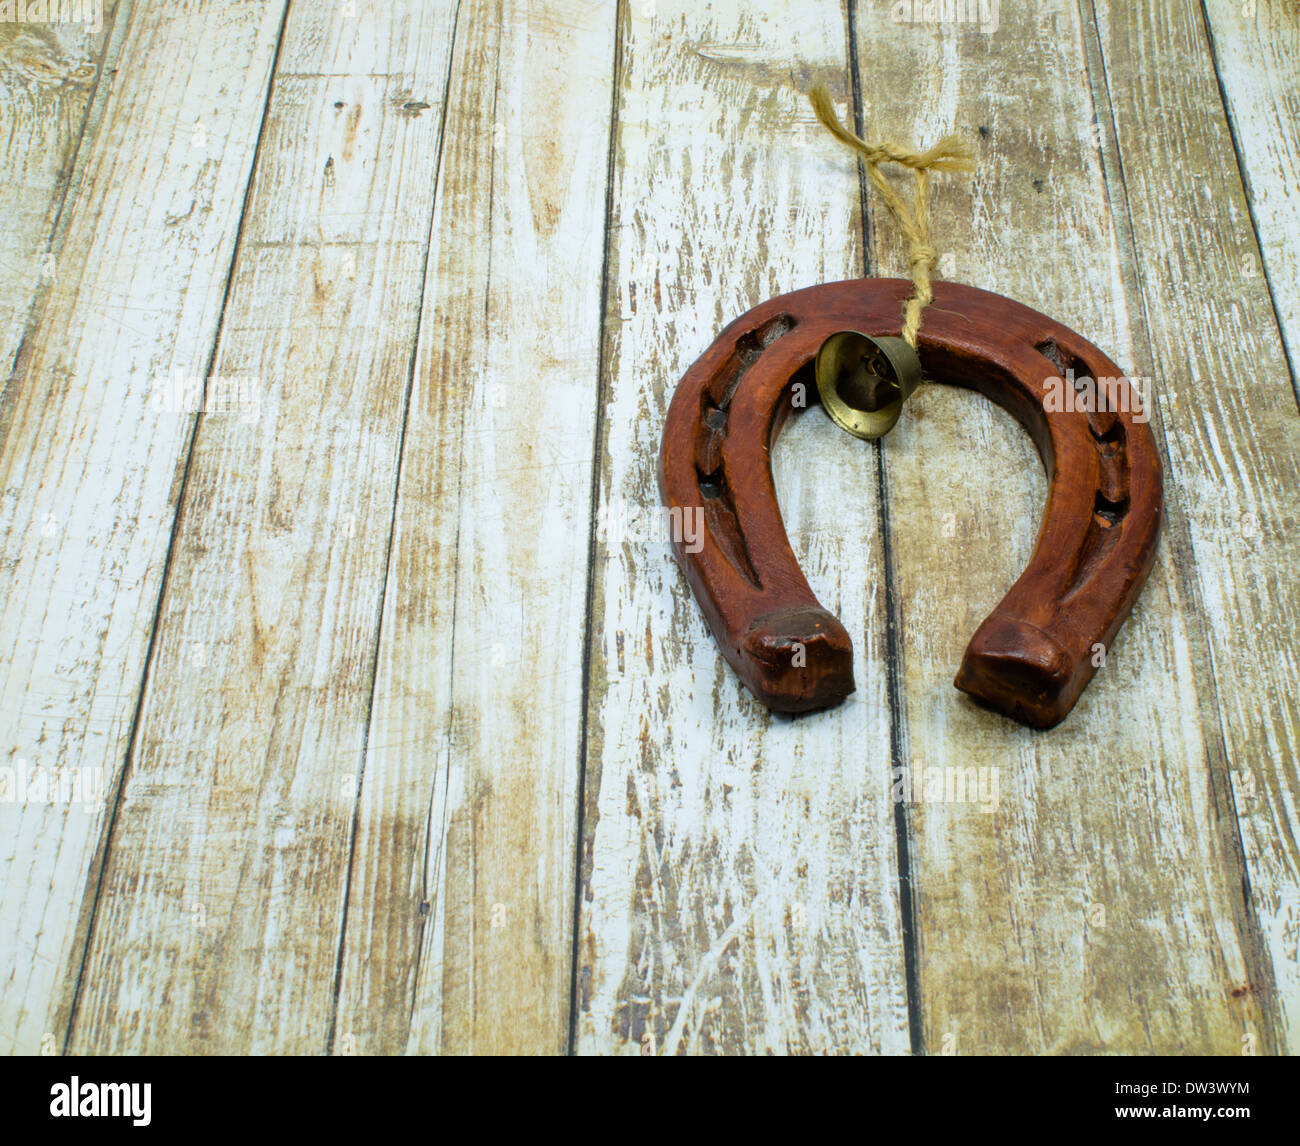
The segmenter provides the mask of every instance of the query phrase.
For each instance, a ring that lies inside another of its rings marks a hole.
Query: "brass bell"
[[[871,337],[855,331],[842,331],[828,337],[817,353],[815,365],[816,382],[823,406],[836,424],[855,437],[865,440],[879,439],[894,426],[900,415],[903,403],[921,383],[921,364],[916,352],[902,337]]]

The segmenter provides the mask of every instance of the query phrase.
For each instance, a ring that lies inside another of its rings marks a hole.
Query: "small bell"
[[[900,415],[903,403],[921,383],[921,364],[916,352],[904,339],[897,337],[871,337],[855,331],[843,331],[832,335],[822,344],[815,362],[816,382],[823,406],[836,424],[855,437],[865,440],[879,439],[894,426]]]

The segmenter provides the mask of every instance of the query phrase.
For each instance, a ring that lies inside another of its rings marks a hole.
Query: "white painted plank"
[[[0,231],[0,378],[7,381],[41,285],[58,277],[57,252],[52,249],[55,226],[83,131],[115,5],[109,5],[104,23],[34,23],[0,22],[0,203],[4,203],[5,225]]]
[[[1181,529],[1174,552],[1204,633],[1193,668],[1203,693],[1202,717],[1211,739],[1213,805],[1225,823],[1238,825],[1246,862],[1239,880],[1248,889],[1254,965],[1232,989],[1262,1006],[1271,1029],[1258,1032],[1258,1048],[1300,1052],[1300,782],[1300,648],[1300,521],[1295,498],[1300,485],[1300,418],[1282,339],[1295,335],[1296,146],[1296,16],[1279,3],[1258,4],[1258,51],[1220,4],[1212,7],[1223,87],[1237,122],[1250,192],[1242,183],[1200,7],[1149,3],[1097,6],[1108,88],[1123,156],[1123,189],[1132,224],[1137,283],[1148,326],[1168,458],[1178,492],[1170,529]],[[1270,125],[1242,91],[1246,85],[1281,99]],[[1264,155],[1258,133],[1269,133],[1272,149]],[[1252,234],[1250,193],[1260,231]],[[1259,274],[1261,246],[1269,278]]]
[[[221,333],[209,400],[230,379],[228,409],[210,403],[197,432],[129,776],[111,843],[88,951],[72,1047],[100,1053],[323,1053],[329,1044],[351,843],[404,418],[432,208],[453,11],[417,1],[352,10],[331,0],[306,0],[290,8]]]
[[[1258,231],[1258,252],[1248,244],[1233,253],[1232,268],[1248,279],[1265,273],[1294,374],[1300,359],[1300,7],[1292,0],[1204,0],[1203,10],[1208,22],[1211,52],[1234,133],[1234,142],[1241,165],[1252,219]]]
[[[87,802],[27,797],[0,804],[0,932],[8,937],[0,977],[0,1044],[11,1051],[61,1050],[95,881],[96,856],[125,753],[149,640],[192,416],[158,407],[153,378],[204,376],[209,361],[280,24],[281,5],[210,5],[195,1],[133,9],[121,56],[64,242],[57,281],[49,284],[40,323],[30,334],[5,398],[0,459],[0,554],[12,588],[0,606],[0,749],[5,767],[25,766],[78,781],[77,791],[107,794]]]
[[[458,24],[444,150],[361,801],[337,1026],[340,1038],[363,1053],[558,1053],[568,1039],[586,597],[611,92],[615,54],[615,9],[571,0],[462,4]]]
[[[842,708],[793,720],[771,717],[742,687],[723,661],[663,537],[603,537],[597,549],[579,953],[578,1048],[583,1053],[906,1052],[908,1037],[890,773],[889,717],[883,664],[884,604],[874,453],[813,411],[785,430],[773,463],[792,542],[813,588],[853,634],[858,691]],[[844,13],[797,4],[699,6],[660,2],[625,6],[614,200],[610,235],[600,512],[614,515],[657,505],[656,462],[664,413],[678,378],[729,321],[773,294],[861,273],[858,180],[854,158],[822,140],[803,91],[821,79],[843,94],[846,63]]]
[[[1198,619],[1175,569],[1183,473],[1171,464],[1166,490],[1174,512],[1146,590],[1099,672],[1066,722],[1047,732],[1031,731],[976,705],[951,685],[966,642],[1022,570],[1033,548],[1046,482],[1029,438],[1011,417],[971,392],[935,386],[922,389],[884,446],[901,646],[903,719],[913,782],[931,769],[976,769],[981,798],[915,799],[909,811],[924,1049],[930,1053],[1238,1053],[1248,1032],[1272,1046],[1267,1020],[1253,999],[1232,996],[1252,967],[1241,898],[1239,857],[1208,794],[1217,779],[1197,684]],[[1096,139],[1088,56],[1077,6],[1063,1],[1000,9],[999,27],[986,33],[961,23],[893,21],[879,9],[859,24],[869,134],[925,144],[955,130],[980,148],[977,181],[936,177],[934,232],[947,276],[1011,296],[1073,327],[1137,377],[1157,373],[1121,273],[1124,256]],[[895,225],[873,204],[881,274],[904,268]],[[1180,57],[1153,41],[1136,70]]]

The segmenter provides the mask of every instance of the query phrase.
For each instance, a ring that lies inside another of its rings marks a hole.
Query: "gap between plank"
[[[907,733],[903,713],[901,628],[894,573],[894,556],[885,461],[882,440],[871,443],[876,455],[876,497],[882,533],[883,587],[885,606],[885,657],[890,716],[890,765],[891,793],[894,767],[904,767]],[[916,907],[911,882],[911,824],[906,802],[899,800],[894,804],[894,818],[900,913],[910,1049],[913,1056],[925,1053]],[[855,133],[865,139],[856,0],[847,0],[846,11],[852,107]],[[864,277],[873,277],[873,231],[869,205],[869,190],[862,162],[857,163],[858,170]]]
[[[609,129],[607,143],[607,165],[596,377],[596,395],[589,505],[591,520],[588,543],[588,563],[582,667],[581,710],[578,751],[577,802],[575,830],[568,1055],[576,1056],[580,1007],[581,915],[587,796],[586,790],[590,716],[591,660],[594,627],[592,611],[595,598],[599,549],[597,534],[597,515],[604,445],[607,354],[607,326],[611,245],[614,237],[612,223],[620,104],[619,95],[624,65],[624,40],[627,33],[627,0],[618,0],[615,9],[615,29]]]

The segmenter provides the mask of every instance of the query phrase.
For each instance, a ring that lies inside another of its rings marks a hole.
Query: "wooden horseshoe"
[[[956,677],[956,687],[1017,721],[1044,729],[1067,716],[1136,600],[1152,565],[1162,511],[1162,468],[1138,390],[1100,350],[1061,324],[1011,300],[968,286],[940,282],[922,325],[918,349],[928,378],[975,389],[1008,409],[1033,436],[1048,476],[1048,496],[1034,552],[1027,568],[971,639]],[[770,464],[771,447],[799,396],[817,400],[812,365],[820,345],[833,333],[850,328],[873,337],[895,333],[911,283],[895,279],[865,279],[815,286],[769,300],[731,324],[682,378],[668,411],[660,457],[660,489],[673,523],[673,547],[722,652],[749,689],[772,711],[801,712],[836,705],[854,690],[852,642],[841,622],[817,602],[791,549],[778,504]],[[699,531],[680,528],[681,521],[703,520]]]

